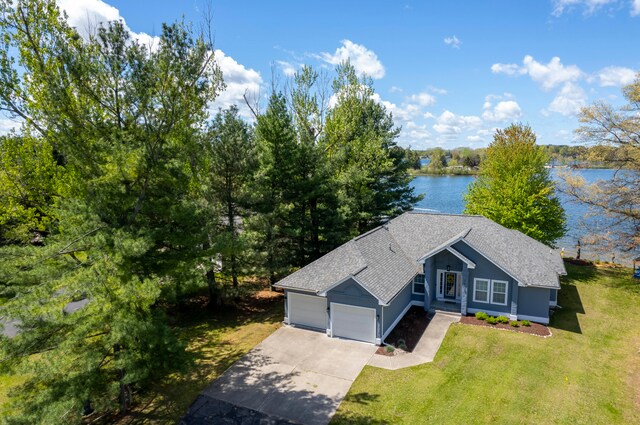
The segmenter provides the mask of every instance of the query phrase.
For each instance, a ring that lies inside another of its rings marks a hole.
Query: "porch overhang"
[[[448,251],[459,259],[466,264],[469,269],[475,269],[477,264],[451,246],[443,246],[436,250],[431,251],[429,254],[423,257],[418,261],[423,264],[427,259],[443,251]]]

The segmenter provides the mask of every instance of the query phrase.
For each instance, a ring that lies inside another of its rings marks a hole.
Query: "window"
[[[425,275],[423,274],[419,274],[417,275],[416,275],[413,281],[413,293],[416,294],[424,294],[425,292]]]
[[[474,279],[474,284],[473,301],[478,302],[489,303],[489,291],[490,281],[485,279]]]
[[[474,279],[473,301],[475,302],[488,303],[500,305],[507,305],[508,282],[504,281],[485,279],[481,278]]]
[[[491,303],[494,304],[507,305],[507,292],[508,282],[502,281],[493,280],[491,285],[492,289],[491,294]]]

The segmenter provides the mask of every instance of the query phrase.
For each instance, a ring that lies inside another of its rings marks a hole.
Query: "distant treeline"
[[[407,149],[406,157],[409,159],[413,173],[436,174],[476,174],[479,166],[486,157],[485,148],[478,148],[460,147],[452,149],[434,148],[419,150]],[[564,166],[578,168],[605,168],[613,165],[601,160],[603,146],[589,147],[585,146],[555,145],[541,145],[548,156],[548,166]]]

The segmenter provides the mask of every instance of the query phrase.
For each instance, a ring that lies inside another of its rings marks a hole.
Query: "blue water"
[[[463,196],[469,184],[474,180],[476,176],[416,176],[411,184],[417,193],[425,195],[424,199],[416,204],[416,209],[434,210],[438,212],[459,214],[463,212],[465,206]],[[575,255],[575,248],[577,241],[583,239],[594,222],[600,219],[585,205],[574,202],[560,192],[559,197],[567,215],[568,234],[555,244],[560,248],[564,248],[568,255]],[[571,171],[580,175],[589,183],[593,183],[599,180],[607,180],[611,178],[616,170],[606,169],[582,169]],[[557,170],[552,168],[551,173],[553,178],[557,180]],[[591,250],[587,247],[583,247],[583,254],[588,254]]]

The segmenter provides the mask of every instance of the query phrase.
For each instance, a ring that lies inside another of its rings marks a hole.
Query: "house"
[[[329,337],[340,337],[381,344],[412,305],[423,306],[425,310],[454,309],[464,315],[482,311],[492,315],[506,315],[512,320],[526,320],[548,324],[550,307],[556,305],[559,279],[566,271],[560,255],[547,246],[517,231],[508,229],[482,216],[408,212],[346,243],[280,281],[275,286],[285,290],[285,323],[325,331]]]

